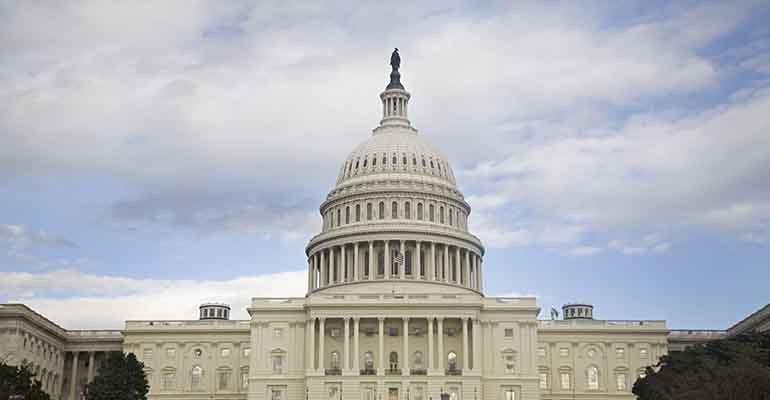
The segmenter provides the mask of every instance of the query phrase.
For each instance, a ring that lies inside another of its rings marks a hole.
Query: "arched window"
[[[349,224],[350,222],[350,207],[348,206],[346,206],[345,220],[345,224]]]
[[[435,205],[431,204],[429,206],[429,218],[430,222],[435,222],[434,210],[434,206]]]
[[[361,213],[361,209],[360,204],[356,204],[355,209],[355,220],[356,222],[360,222]]]
[[[391,218],[393,219],[397,219],[398,217],[398,203],[394,201],[393,203],[392,201],[392,213]]]
[[[456,371],[457,369],[457,355],[455,352],[451,351],[447,354],[447,369],[450,371]]]
[[[191,390],[195,391],[199,391],[203,390],[203,375],[204,371],[203,371],[202,367],[196,365],[196,366],[192,367],[191,372]]]
[[[380,202],[379,205],[379,213],[378,218],[380,219],[384,219],[385,211],[385,207],[384,202]]]
[[[368,221],[372,220],[373,218],[373,208],[372,203],[367,203],[367,215],[366,217]]]
[[[404,206],[404,215],[406,219],[411,219],[411,210],[410,203],[411,202],[407,201]]]
[[[422,203],[418,203],[417,206],[417,219],[419,220],[423,220],[423,205]]]
[[[389,354],[389,360],[390,370],[397,370],[398,368],[398,354],[394,351]]]
[[[394,154],[392,157],[392,162],[393,166],[396,166],[397,162],[397,156]]]
[[[589,390],[599,390],[599,369],[595,366],[589,366],[586,372],[587,386]]]
[[[337,209],[337,218],[336,225],[339,226],[341,225],[341,210],[339,209]]]
[[[443,224],[445,220],[444,217],[444,208],[445,207],[441,206],[439,208],[439,222]]]
[[[367,351],[364,355],[364,365],[365,369],[370,370],[374,369],[374,359],[373,354],[371,351]]]
[[[453,211],[450,207],[449,212],[449,225],[454,225],[453,220]]]
[[[332,350],[330,359],[331,367],[331,368],[335,370],[340,368],[340,359],[339,352],[335,351],[333,351]]]
[[[373,155],[372,166],[376,166],[377,164],[377,157],[376,153]]]
[[[366,167],[367,167],[368,158],[365,157],[363,164],[364,169]]]

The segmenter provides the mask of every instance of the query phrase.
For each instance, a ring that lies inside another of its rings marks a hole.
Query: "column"
[[[406,375],[406,376],[410,375],[409,364],[409,357],[408,334],[408,330],[409,318],[404,316],[403,321],[403,345],[402,368],[402,375]]]
[[[369,252],[368,256],[369,262],[369,274],[368,278],[369,280],[373,280],[375,275],[376,275],[376,267],[374,261],[374,241],[369,241]]]
[[[338,278],[339,278],[339,275],[336,275],[336,280],[335,277],[336,268],[335,261],[335,247],[333,246],[329,248],[329,283],[332,284],[336,283]]]
[[[326,264],[325,250],[320,250],[320,268],[321,276],[320,285],[318,285],[322,287],[327,284],[328,272],[328,268]]]
[[[308,257],[308,283],[307,281],[308,292],[312,291],[313,290],[312,283],[313,260],[313,256],[309,256],[311,257]]]
[[[433,351],[434,345],[433,346],[434,338],[434,319],[435,318],[431,317],[427,319],[428,341],[428,349],[427,353],[428,363],[428,370],[434,370],[434,349]]]
[[[308,347],[307,354],[306,369],[315,370],[315,320],[316,319],[312,318],[307,320],[306,324],[308,333]],[[254,351],[258,351],[255,348]]]
[[[319,319],[319,344],[318,365],[319,369],[322,374],[325,373],[324,357],[325,349],[324,351],[325,333],[325,318],[321,317]]]
[[[481,354],[480,343],[480,337],[481,333],[480,324],[480,320],[475,317],[472,321],[471,331],[472,339],[472,349],[471,349],[473,360],[473,370],[481,373],[481,362],[480,358]]]
[[[481,256],[479,254],[478,261],[478,269],[477,267],[478,273],[478,290],[483,293],[483,260]]]
[[[465,252],[465,259],[464,280],[464,285],[467,287],[471,287],[470,280],[470,250],[466,249]]]
[[[413,271],[413,275],[415,279],[419,279],[420,277],[420,273],[422,269],[421,250],[421,242],[417,240],[416,245],[416,257],[415,268]]]
[[[384,279],[389,279],[390,277],[390,270],[391,266],[390,253],[389,240],[385,240],[384,245]]]
[[[435,242],[431,242],[431,254],[429,266],[429,280],[433,280],[432,281],[436,279],[436,268],[435,264],[436,264]]]
[[[384,375],[384,317],[378,317],[378,341],[379,339],[378,346],[378,375]]]
[[[94,375],[94,370],[95,352],[91,351],[93,352],[89,352],[89,361],[88,374],[88,378],[87,382],[90,383],[93,381]]]
[[[76,400],[75,393],[76,395],[77,375],[78,364],[79,352],[73,352],[73,359],[71,377],[70,381],[69,394],[68,400]]]
[[[460,276],[460,263],[461,265],[460,249],[459,247],[455,247],[455,254],[454,273],[455,283],[460,284],[461,279]]]
[[[343,363],[345,372],[350,369],[350,362],[349,364],[350,356],[350,318],[348,317],[343,318],[344,324],[344,357],[345,355],[344,364]]]
[[[353,275],[352,280],[356,282],[359,278],[359,244],[360,243],[356,242],[352,245],[354,245],[354,251],[353,256],[354,254],[353,269]]]
[[[445,368],[444,356],[443,343],[443,317],[438,317],[438,333],[437,331],[438,339],[437,364],[437,368],[441,370],[443,375],[443,371]]]
[[[442,281],[446,282],[449,281],[449,271],[448,267],[449,261],[448,263],[449,257],[448,259],[449,249],[449,245],[444,245],[443,257],[442,274]]]
[[[343,283],[348,281],[348,277],[346,269],[347,265],[346,245],[342,245],[340,248],[341,255],[340,256],[340,263],[339,282]]]
[[[353,322],[354,320],[354,333],[353,331],[354,339],[353,365],[354,373],[358,374],[360,369],[359,366],[359,360],[360,356],[359,349],[359,344],[360,340],[359,339],[360,321],[359,317],[354,317]]]
[[[406,262],[405,247],[405,241],[401,239],[400,244],[400,252],[403,259],[403,264],[399,265],[399,269],[400,279],[405,279]]]
[[[469,320],[461,317],[460,321],[462,325],[462,337],[463,365],[464,374],[469,368],[469,363],[470,355],[468,350],[469,348],[468,343],[469,345],[468,324]]]

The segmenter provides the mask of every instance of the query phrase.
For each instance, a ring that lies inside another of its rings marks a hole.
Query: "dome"
[[[337,182],[337,188],[351,184],[358,184],[366,181],[392,177],[396,175],[403,179],[411,179],[445,185],[456,189],[456,184],[452,169],[446,157],[437,150],[413,130],[399,127],[389,129],[377,130],[370,138],[356,147],[346,158],[341,167]]]

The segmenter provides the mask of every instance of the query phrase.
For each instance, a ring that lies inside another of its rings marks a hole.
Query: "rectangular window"
[[[282,337],[283,332],[282,328],[275,328],[273,332],[274,337]]]
[[[272,369],[273,373],[279,374],[283,373],[283,356],[278,355],[274,355],[272,358]]]
[[[616,386],[618,391],[626,391],[627,389],[627,383],[626,374],[624,373],[618,373],[616,376]]]
[[[169,371],[171,370],[167,371],[163,371],[162,374],[162,389],[165,390],[173,390],[175,385],[175,371]]]
[[[247,389],[248,387],[248,371],[241,371],[241,388],[243,389]]]
[[[514,336],[514,330],[511,328],[506,328],[504,331],[504,336],[509,338]]]
[[[392,336],[393,337],[398,336],[398,328],[394,328],[390,327],[392,328],[388,328],[388,336]]]
[[[143,360],[148,360],[152,359],[153,355],[153,349],[151,348],[145,348],[143,351]]]
[[[218,385],[217,385],[219,390],[225,390],[229,389],[230,373],[229,371],[223,371],[218,371],[218,380],[217,378]]]
[[[570,374],[566,372],[561,372],[560,377],[561,389],[570,389],[571,385],[571,378]]]
[[[516,400],[516,393],[511,389],[506,389],[505,392],[504,400]]]
[[[569,357],[569,348],[563,347],[559,350],[560,357]]]
[[[540,372],[539,375],[539,388],[542,389],[547,389],[548,387],[548,374],[545,372]]]
[[[538,357],[546,357],[546,348],[544,347],[540,347],[537,349],[537,353]]]

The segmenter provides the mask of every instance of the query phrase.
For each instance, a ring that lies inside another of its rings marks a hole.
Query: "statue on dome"
[[[401,61],[400,56],[398,52],[398,47],[397,49],[396,47],[391,56],[390,63],[390,64],[394,71],[398,71],[400,67],[400,63]]]

